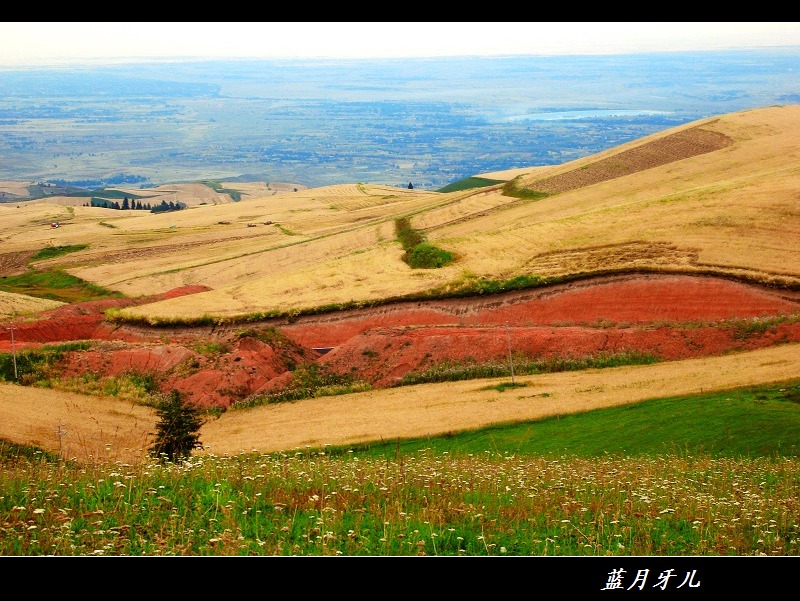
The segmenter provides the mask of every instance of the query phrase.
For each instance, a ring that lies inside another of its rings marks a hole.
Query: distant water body
[[[523,115],[517,115],[509,117],[507,121],[549,121],[564,120],[587,119],[598,119],[614,117],[650,116],[657,115],[669,115],[668,111],[636,110],[577,110],[575,111],[562,111],[538,113]]]

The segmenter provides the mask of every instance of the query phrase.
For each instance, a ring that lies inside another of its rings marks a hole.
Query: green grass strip
[[[547,418],[538,421],[489,427],[467,432],[457,432],[444,436],[366,444],[361,446],[327,450],[332,453],[345,452],[365,457],[385,457],[416,453],[424,449],[456,455],[480,454],[487,452],[541,456],[565,455],[592,458],[604,456],[703,455],[740,458],[800,456],[800,379],[788,382],[696,395],[688,395],[649,400],[627,405]],[[532,396],[526,390],[509,387],[497,390],[495,402],[502,403],[505,398],[527,397],[533,404],[548,397],[547,392]]]
[[[125,297],[121,293],[108,290],[59,270],[50,271],[30,271],[24,274],[10,276],[0,279],[0,290],[7,292],[20,294],[68,303],[77,303],[95,300]]]

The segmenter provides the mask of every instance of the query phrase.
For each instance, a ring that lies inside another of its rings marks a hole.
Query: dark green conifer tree
[[[188,458],[194,449],[202,448],[199,438],[199,430],[203,424],[200,410],[197,406],[184,402],[180,393],[176,390],[172,390],[168,396],[162,401],[156,413],[159,417],[155,441],[149,450],[151,456],[164,461],[174,462],[178,460]]]

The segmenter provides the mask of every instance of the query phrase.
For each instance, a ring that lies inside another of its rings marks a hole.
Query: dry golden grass
[[[796,366],[800,363],[800,345],[795,344],[736,354],[643,366],[611,368],[516,377],[527,387],[500,392],[483,388],[509,378],[429,384],[310,399],[223,413],[221,417],[206,422],[199,434],[205,448],[197,454],[233,455],[251,451],[282,451],[443,434],[503,423],[512,423],[643,401],[652,398],[722,390],[754,384],[785,381],[797,376]],[[125,401],[0,383],[0,438],[31,445],[84,461],[114,461],[135,462],[144,458],[157,422],[154,410]]]
[[[800,183],[800,105],[789,105],[734,113],[689,124],[562,165],[516,170],[518,185],[534,190],[545,181],[569,181],[593,171],[626,174],[573,189],[533,201],[504,196],[498,187],[446,194],[367,184],[347,184],[279,193],[261,184],[230,184],[248,195],[241,202],[200,205],[180,212],[154,215],[38,203],[0,207],[0,237],[7,252],[35,250],[47,245],[90,244],[89,249],[42,262],[40,266],[59,266],[84,279],[131,296],[148,295],[195,283],[214,288],[209,292],[128,309],[123,314],[154,319],[174,319],[207,316],[225,317],[411,294],[476,276],[499,279],[522,275],[552,276],[633,267],[688,271],[714,270],[767,282],[795,284],[800,282],[800,211],[797,207]],[[456,255],[458,261],[439,270],[410,270],[401,260],[402,250],[394,238],[394,219],[410,215],[414,226],[424,230],[431,241]],[[727,147],[655,166],[632,172],[635,157],[664,155],[672,138],[677,152],[686,146],[694,130],[705,138],[731,141]],[[48,228],[53,219],[63,222],[58,231]]]
[[[16,316],[23,316],[53,309],[59,306],[63,305],[63,303],[56,301],[0,291],[0,318]]]
[[[724,148],[566,191],[533,201],[504,196],[498,188],[440,194],[364,183],[278,192],[261,185],[230,184],[244,194],[242,202],[198,205],[177,213],[149,214],[39,202],[0,204],[0,241],[9,265],[20,256],[48,246],[88,244],[90,248],[36,263],[38,267],[60,267],[93,283],[134,296],[158,293],[189,284],[209,285],[212,291],[127,309],[126,314],[154,318],[228,316],[399,296],[477,276],[499,279],[522,274],[555,275],[632,267],[690,271],[710,269],[776,283],[800,284],[800,105],[790,105],[736,113],[687,125],[560,166],[512,171],[519,184],[535,191],[544,177],[563,176],[637,154],[628,152],[695,126],[733,141]],[[786,345],[753,352],[645,366],[523,377],[530,387],[505,393],[478,390],[493,381],[454,382],[307,400],[227,413],[203,427],[202,440],[212,454],[281,450],[442,433],[644,400],[649,398],[778,381],[796,377],[800,345]],[[84,458],[141,458],[155,419],[152,410],[116,400],[0,384],[0,437]],[[412,270],[401,260],[402,250],[395,238],[394,219],[405,215],[436,244],[455,253],[458,261],[439,270]],[[0,295],[0,317],[20,298]],[[50,221],[61,221],[61,228],[50,229]]]
[[[119,461],[131,463],[144,459],[157,421],[156,413],[150,408],[111,398],[83,395],[67,392],[28,387],[0,382],[0,438],[21,444],[35,446],[45,450],[59,453],[66,458],[74,458],[82,462],[96,462]]]

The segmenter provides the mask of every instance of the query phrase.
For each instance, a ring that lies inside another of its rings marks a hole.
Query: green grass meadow
[[[0,555],[109,556],[595,556],[799,556],[800,544],[800,380],[769,386],[647,401],[633,405],[432,438],[268,454],[245,452],[235,456],[194,455],[179,463],[111,464],[78,464],[35,449],[0,443]],[[515,395],[515,386],[498,387],[499,395]]]
[[[495,452],[506,454],[541,455],[575,455],[587,458],[609,456],[634,456],[667,454],[724,457],[800,457],[800,383],[795,382],[766,387],[752,387],[697,396],[684,396],[652,400],[580,414],[568,414],[531,423],[496,426],[436,439],[418,439],[368,444],[358,449],[361,456],[390,457],[397,453],[412,453],[429,448],[452,454]],[[515,393],[512,387],[502,391],[498,399]],[[350,452],[349,447],[335,452]]]

